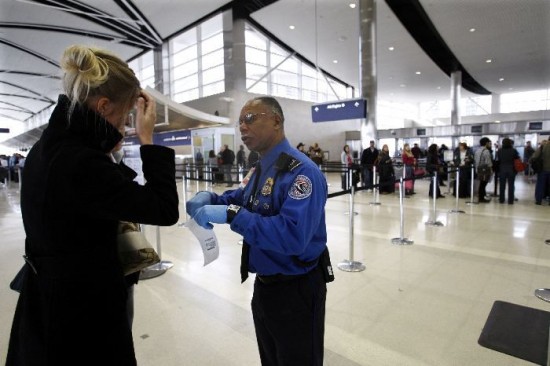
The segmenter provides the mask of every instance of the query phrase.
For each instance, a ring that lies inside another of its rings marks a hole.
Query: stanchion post
[[[348,272],[359,272],[365,270],[366,267],[360,262],[354,260],[354,195],[355,191],[353,183],[350,188],[351,190],[350,194],[349,221],[349,259],[340,262],[337,266],[340,270]]]
[[[345,174],[346,176],[345,183],[346,189],[355,189],[355,187],[353,187],[353,170],[350,166],[349,168],[348,166],[347,171]],[[344,215],[349,215],[350,213],[350,211],[346,211],[345,210]],[[353,214],[354,215],[358,215],[358,213],[352,210]]]
[[[18,178],[19,190],[21,193],[22,181],[22,171],[21,167],[18,166]]]
[[[210,163],[208,162],[207,166],[206,164],[205,167],[205,190],[207,191],[211,191],[212,185],[212,172]]]
[[[160,227],[156,226],[156,239],[157,253],[161,260],[160,262],[151,266],[147,267],[141,271],[140,276],[140,280],[148,279],[156,277],[161,275],[165,273],[169,269],[173,267],[173,263],[169,261],[162,260],[161,246],[161,242]],[[143,225],[142,228],[143,231]]]
[[[458,209],[459,201],[459,188],[460,172],[460,168],[457,168],[455,175],[456,179],[455,180],[455,208],[450,210],[449,212],[452,213],[465,213],[465,211],[461,210]]]
[[[400,238],[392,238],[391,241],[392,244],[401,245],[411,245],[415,242],[404,237],[404,185],[403,178],[401,176],[399,186],[399,192],[400,214]]]
[[[377,172],[376,167],[377,166],[373,165],[373,191],[372,189],[373,197],[373,201],[368,204],[373,205],[380,205],[379,199],[379,185],[376,183],[379,181]]]
[[[440,222],[436,220],[437,218],[436,208],[437,192],[438,185],[437,178],[437,172],[434,172],[434,176],[432,178],[432,198],[433,202],[432,215],[431,213],[432,218],[428,220],[425,224],[427,225],[434,226],[445,226]]]
[[[474,193],[475,169],[474,164],[472,164],[471,167],[471,171],[470,190],[470,201],[467,201],[466,204],[472,204],[474,205],[479,203],[474,201]]]
[[[200,190],[200,181],[199,176],[200,178],[199,166],[196,164],[194,164],[194,168],[196,183],[196,191],[199,192]]]
[[[182,217],[185,217],[185,221],[177,225],[180,227],[185,226],[185,223],[189,218],[187,214],[186,207],[187,198],[186,185],[186,176],[185,171],[182,177],[182,192],[183,208],[183,212]]]

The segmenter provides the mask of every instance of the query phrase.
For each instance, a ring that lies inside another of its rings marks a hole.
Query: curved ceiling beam
[[[1,110],[11,111],[19,113],[34,114],[33,113],[13,108],[0,107],[0,111]]]
[[[137,20],[144,28],[148,30],[148,32],[157,44],[157,45],[161,45],[163,41],[159,33],[140,10],[131,2],[126,0],[115,0],[115,3],[119,5],[122,10],[131,17]]]
[[[449,76],[456,71],[461,71],[462,75],[462,87],[473,93],[487,95],[492,93],[475,80],[466,70],[445,42],[437,30],[418,0],[386,0],[387,4],[410,34],[424,51],[443,72]]]
[[[140,20],[133,15],[129,13],[127,9],[122,9],[131,18],[125,19],[116,17],[91,6],[74,0],[59,1],[47,0],[24,1],[31,4],[46,6],[60,10],[88,20],[94,23],[118,33],[127,39],[136,42],[141,42],[146,44],[142,47],[153,48],[163,43],[158,34],[151,34],[150,29],[142,24]]]
[[[52,59],[35,51],[25,47],[21,45],[3,38],[0,38],[0,43],[2,43],[6,45],[19,50],[23,52],[27,53],[48,63],[58,68],[60,67],[59,63]]]
[[[15,118],[11,116],[1,113],[0,112],[0,116],[3,117],[14,120],[20,122],[24,122],[26,121],[16,118]]]
[[[29,113],[34,115],[35,113],[32,111],[23,107],[7,102],[3,101],[0,100],[0,103],[11,106],[11,107],[15,107],[15,108],[19,109],[20,112],[24,112]]]
[[[0,69],[0,74],[14,74],[27,76],[36,77],[49,78],[61,80],[61,77],[57,75],[40,73],[23,71]]]
[[[24,29],[36,31],[47,31],[71,34],[78,35],[111,41],[136,47],[149,47],[150,45],[140,40],[130,40],[125,37],[104,33],[91,31],[83,29],[60,26],[44,24],[23,23],[7,22],[0,22],[0,28]]]
[[[55,103],[55,101],[43,95],[25,87],[12,83],[5,81],[0,80],[0,84],[1,83],[20,89],[33,94],[41,98],[27,97],[25,98],[29,98],[44,101],[44,102]],[[2,94],[5,95],[9,95],[7,94]],[[24,97],[26,96],[22,96],[20,97]]]
[[[49,103],[51,102],[51,100],[37,97],[27,96],[18,94],[4,93],[0,93],[0,96],[12,97],[19,98],[35,100],[37,101]]]

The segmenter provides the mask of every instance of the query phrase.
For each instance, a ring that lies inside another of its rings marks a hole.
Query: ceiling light
[[[501,82],[504,81],[504,78],[499,78],[500,83]]]
[[[421,71],[416,71],[415,74],[417,75],[421,75]]]
[[[294,31],[295,27],[294,25],[290,25],[289,27],[292,31],[293,29]]]
[[[394,48],[395,47],[391,46],[387,48],[391,51],[395,50],[394,49]]]
[[[404,84],[400,84],[401,89],[402,88],[406,87],[406,85]]]
[[[492,61],[492,59],[488,59],[484,62],[489,63],[493,62]]]
[[[439,90],[442,88],[439,86],[436,88]]]
[[[470,28],[469,31],[472,32],[472,33],[476,31],[476,29],[474,28]]]
[[[350,8],[354,9],[355,7],[356,9],[356,4],[355,3],[351,3],[349,4]]]
[[[338,60],[333,60],[332,62],[335,64],[339,63],[338,62]]]
[[[495,120],[495,123],[500,123],[502,121],[499,120]]]

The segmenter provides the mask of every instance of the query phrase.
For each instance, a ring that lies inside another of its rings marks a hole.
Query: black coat
[[[140,148],[146,185],[142,186],[128,178],[122,167],[112,161],[108,154],[122,137],[116,129],[93,111],[77,106],[68,123],[67,118],[68,98],[60,95],[58,103],[41,138],[30,151],[26,161],[21,196],[21,208],[26,236],[25,251],[37,268],[37,274],[30,272],[25,279],[14,316],[6,365],[136,365],[132,336],[126,313],[127,288],[117,254],[116,240],[117,226],[120,220],[156,225],[172,225],[178,221],[178,199],[175,178],[174,151],[162,146],[147,145]]]

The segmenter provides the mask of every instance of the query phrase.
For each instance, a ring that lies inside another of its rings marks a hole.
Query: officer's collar
[[[278,158],[281,152],[288,151],[289,148],[291,148],[289,141],[285,137],[281,142],[274,146],[269,152],[262,156],[261,155],[260,163],[262,167],[262,171],[267,168],[272,166]]]

